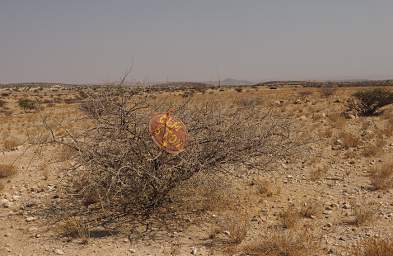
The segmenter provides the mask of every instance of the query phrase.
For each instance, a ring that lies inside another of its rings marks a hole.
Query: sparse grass
[[[380,166],[370,172],[369,176],[373,190],[387,190],[393,188],[393,161],[389,161],[384,163]]]
[[[306,256],[317,255],[320,249],[317,239],[312,236],[311,231],[304,229],[295,229],[297,230],[276,231],[267,238],[254,241],[247,245],[242,248],[242,252],[246,255],[255,256]]]
[[[226,219],[224,221],[222,225],[222,229],[227,238],[228,243],[233,244],[240,244],[246,237],[248,232],[249,226],[249,220],[246,214],[238,214],[240,215],[233,216]]]
[[[392,256],[393,254],[393,241],[389,239],[370,238],[372,239],[367,239],[357,244],[352,249],[351,255],[356,256]]]
[[[298,209],[297,210],[295,206],[289,206],[287,209],[280,213],[280,217],[283,227],[288,229],[293,228],[295,227],[300,219],[301,216]]]
[[[314,199],[310,200],[309,200],[303,203],[302,204],[300,208],[300,214],[304,217],[309,218],[313,218],[319,215],[322,211],[322,206],[320,202]]]
[[[17,172],[17,170],[15,166],[13,165],[4,164],[0,164],[0,178],[6,178],[16,174]]]

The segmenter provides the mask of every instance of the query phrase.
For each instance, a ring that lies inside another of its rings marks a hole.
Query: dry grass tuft
[[[383,164],[379,167],[375,169],[370,172],[369,176],[371,183],[372,186],[374,190],[387,190],[393,188],[393,161],[390,161]]]
[[[353,247],[351,254],[351,255],[356,256],[392,256],[393,254],[393,242],[392,240],[384,239],[379,239],[371,238],[373,239],[369,239],[365,240]]]
[[[269,238],[256,241],[253,242],[241,249],[246,255],[259,256],[302,256],[315,255],[320,251],[320,247],[315,238],[311,235],[311,231],[304,229],[296,229],[298,230],[277,231],[272,234]]]
[[[0,178],[5,178],[16,174],[17,172],[17,170],[15,166],[13,165],[4,164],[0,164]]]
[[[2,183],[0,183],[0,192],[1,192],[5,189],[5,185]]]

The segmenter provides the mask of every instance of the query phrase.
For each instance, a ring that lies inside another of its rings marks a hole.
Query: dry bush
[[[302,204],[299,211],[302,216],[308,218],[313,218],[319,215],[322,211],[322,206],[320,202],[314,199],[313,199],[302,203]]]
[[[374,221],[376,212],[375,211],[373,202],[366,205],[361,204],[363,205],[353,203],[352,211],[354,218],[350,223],[350,224],[358,226],[366,225]]]
[[[283,227],[288,229],[293,228],[297,225],[299,221],[301,216],[298,209],[294,206],[289,206],[287,209],[280,213],[279,217],[280,217]]]
[[[328,97],[332,96],[336,93],[337,89],[337,86],[323,86],[320,88],[320,92],[322,96],[327,98]]]
[[[281,193],[281,184],[279,184],[277,180],[266,179],[260,178],[262,177],[258,177],[253,180],[252,185],[255,185],[258,193],[265,196],[270,197],[274,195],[277,195]]]
[[[376,89],[365,90],[354,93],[353,95],[356,99],[355,101],[351,101],[348,105],[347,112],[355,112],[360,115],[367,116],[375,115],[378,111],[382,107],[393,103],[393,92],[387,89],[383,88],[374,88]]]
[[[317,239],[312,235],[310,230],[304,228],[300,229],[281,231],[276,231],[269,237],[265,239],[261,239],[253,242],[247,245],[242,248],[242,252],[247,255],[254,256],[302,256],[317,255],[320,251],[320,246]]]
[[[391,161],[390,161],[383,164],[370,172],[369,176],[373,190],[385,190],[393,188],[393,162]]]
[[[0,164],[0,178],[5,178],[16,174],[17,172],[17,170],[15,166],[13,165],[4,164]]]
[[[147,95],[142,91],[108,88],[88,97],[82,107],[88,121],[93,123],[93,128],[81,131],[77,134],[68,133],[60,139],[55,137],[53,130],[49,127],[53,142],[70,147],[75,152],[70,162],[75,163],[69,174],[72,186],[65,188],[75,210],[82,212],[87,209],[79,206],[93,194],[98,200],[89,205],[90,215],[93,208],[96,213],[111,217],[115,212],[125,214],[147,216],[168,201],[170,193],[198,173],[205,171],[212,173],[220,172],[230,165],[244,165],[258,167],[262,170],[269,164],[288,157],[298,152],[298,147],[305,143],[300,140],[293,123],[264,109],[257,109],[253,107],[240,108],[227,103],[209,102],[179,102],[176,114],[188,126],[189,140],[185,151],[175,156],[160,150],[153,142],[148,131],[149,118],[155,112],[163,112],[169,109],[168,103],[154,101],[149,103]]]
[[[358,243],[353,247],[350,255],[357,256],[392,256],[393,254],[393,241],[389,239],[370,238]]]

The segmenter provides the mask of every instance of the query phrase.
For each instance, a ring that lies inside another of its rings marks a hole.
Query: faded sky
[[[217,80],[218,76],[252,80],[305,79],[354,79],[361,78],[378,79],[393,78],[393,1],[389,0],[191,0],[94,0],[0,0],[0,83],[29,81],[92,82],[107,82],[115,80],[134,62],[134,67],[130,78],[141,80]]]

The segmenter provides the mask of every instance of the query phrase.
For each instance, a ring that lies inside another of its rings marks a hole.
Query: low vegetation
[[[354,246],[351,252],[351,255],[356,256],[389,256],[393,255],[393,241],[389,239],[371,238],[358,243],[356,246]]]
[[[353,95],[357,101],[352,101],[349,105],[349,111],[354,111],[358,114],[364,116],[369,116],[377,114],[380,109],[385,106],[393,103],[393,91],[383,88],[378,88],[374,89],[363,90],[355,93]]]

